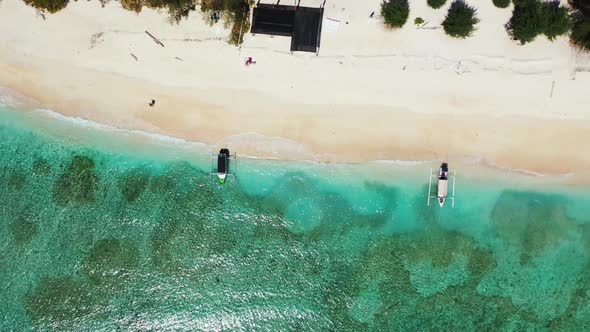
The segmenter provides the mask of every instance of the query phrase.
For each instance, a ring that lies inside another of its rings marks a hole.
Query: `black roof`
[[[253,11],[253,21],[251,31],[253,33],[276,35],[291,36],[293,32],[293,28],[295,17],[294,13],[296,8],[293,6],[275,5],[259,4]]]
[[[323,8],[318,8],[300,7],[295,12],[295,19],[294,28],[291,45],[291,51],[296,51],[317,52],[320,45],[320,41],[323,13]]]
[[[322,21],[323,17],[323,8],[265,4],[258,4],[253,11],[253,19],[251,31],[253,33],[287,36],[291,36],[291,51],[296,51],[317,52],[320,46]]]

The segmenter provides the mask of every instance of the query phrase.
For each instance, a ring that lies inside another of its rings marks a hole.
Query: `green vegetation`
[[[45,11],[45,10],[49,12],[50,13],[55,13],[62,9],[66,7],[68,3],[68,0],[24,0],[26,4],[34,7],[41,10]]]
[[[26,217],[19,216],[16,221],[10,224],[10,230],[13,236],[16,245],[21,246],[27,244],[37,233],[37,227],[35,223],[31,221]]]
[[[189,13],[196,8],[194,0],[144,0],[143,4],[148,7],[160,9],[164,8],[168,9],[170,21],[173,23],[177,23],[184,18],[188,17]]]
[[[549,40],[553,40],[557,37],[565,34],[570,30],[572,25],[572,21],[570,17],[569,10],[565,7],[560,5],[559,0],[553,0],[548,2],[544,2],[541,7],[542,11],[543,23],[543,32]]]
[[[37,159],[33,164],[32,169],[34,174],[39,175],[46,175],[50,173],[51,173],[51,164],[47,161],[43,159]]]
[[[19,170],[12,172],[9,177],[8,184],[12,187],[17,190],[21,190],[25,184],[26,182],[26,173],[23,172]]]
[[[381,14],[384,18],[386,24],[393,28],[400,28],[407,22],[409,15],[410,10],[408,0],[384,0],[381,6]]]
[[[510,5],[511,1],[512,0],[493,0],[493,3],[496,7],[501,8],[506,8]]]
[[[420,25],[424,23],[424,21],[421,17],[417,17],[416,19],[415,17],[414,24],[416,25]]]
[[[242,43],[244,34],[248,32],[250,27],[250,8],[253,2],[246,0],[202,0],[200,3],[200,9],[205,15],[210,24],[217,23],[219,17],[223,19],[225,28],[231,28],[231,32],[229,38],[229,43],[237,45]],[[187,18],[190,13],[196,9],[197,0],[121,0],[121,4],[123,8],[139,13],[144,6],[155,9],[167,9],[171,23],[178,23],[183,19]],[[27,4],[44,11],[54,13],[66,7],[69,0],[24,0]],[[100,0],[103,6],[110,0]],[[407,7],[407,0],[405,0]]]
[[[143,5],[143,1],[141,0],[121,0],[121,3],[122,7],[128,10],[134,11],[138,13],[141,12]]]
[[[69,203],[90,203],[95,201],[95,192],[98,188],[99,180],[98,176],[95,172],[95,166],[93,160],[85,156],[75,155],[70,164],[55,184],[53,190],[53,197],[58,204],[63,206]]]
[[[206,16],[210,24],[216,23],[216,19],[214,19],[214,14],[223,19],[225,28],[231,27],[230,39],[229,40],[230,44],[238,45],[242,43],[244,34],[250,29],[250,2],[247,0],[203,0],[201,3],[201,11],[206,14]]]
[[[570,4],[573,9],[573,22],[571,36],[570,36],[572,44],[584,50],[590,50],[590,3],[586,0],[570,0]]]
[[[446,2],[448,0],[427,0],[427,4],[432,8],[437,9],[441,8]]]
[[[455,0],[451,5],[445,19],[442,24],[445,31],[450,36],[458,38],[465,38],[471,35],[475,29],[475,25],[480,21],[476,16],[476,9],[468,5],[463,0]]]
[[[518,1],[514,1],[514,5],[515,5],[512,16],[506,26],[507,31],[515,40],[519,40],[523,45],[534,40],[537,35],[541,33],[543,29],[542,25],[540,1],[534,0],[520,0]]]
[[[507,32],[516,40],[519,40],[523,45],[534,40],[540,34],[545,34],[550,40],[554,40],[556,37],[567,33],[572,25],[571,19],[567,8],[560,5],[558,0],[546,2],[542,2],[538,0],[514,0],[514,6],[513,14],[510,20],[506,25]]]
[[[125,176],[119,180],[119,187],[123,196],[127,202],[131,203],[137,200],[145,190],[148,184],[150,179],[147,175],[143,174],[139,171],[133,170],[129,175]]]

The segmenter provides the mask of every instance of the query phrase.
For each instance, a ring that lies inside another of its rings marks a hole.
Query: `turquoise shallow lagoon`
[[[46,112],[18,112],[0,106],[0,330],[251,330],[266,331],[535,330],[590,331],[590,188],[543,184],[544,179],[498,171],[484,178],[478,171],[459,172],[456,208],[426,207],[425,197],[429,164],[372,163],[364,165],[338,165],[240,159],[238,177],[220,188],[209,176],[208,147],[178,140],[165,140],[115,128],[82,126],[55,117]]]

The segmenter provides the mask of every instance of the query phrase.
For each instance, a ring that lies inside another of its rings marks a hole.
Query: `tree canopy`
[[[506,8],[510,5],[511,1],[512,0],[493,0],[493,3],[496,7],[501,8]]]
[[[514,0],[514,8],[512,17],[506,25],[507,32],[515,39],[518,40],[523,44],[533,41],[539,34],[545,34],[551,41],[558,36],[565,34],[570,30],[572,23],[568,9],[564,6],[560,6],[559,0],[554,0],[547,2],[542,2],[538,0]]]
[[[564,6],[560,6],[560,0],[553,0],[551,1],[542,3],[541,11],[543,20],[543,32],[550,40],[554,40],[558,36],[566,34],[571,29],[572,23],[568,9]]]
[[[445,19],[442,24],[445,31],[450,36],[458,38],[465,38],[471,35],[475,29],[475,25],[480,21],[476,16],[476,9],[468,5],[462,0],[454,0],[451,5]]]
[[[239,44],[242,42],[244,33],[248,31],[250,26],[249,16],[250,10],[250,4],[249,0],[200,0],[200,10],[209,16],[214,12],[218,12],[222,14],[226,28],[231,28],[229,39],[230,44]],[[196,10],[196,0],[120,0],[123,8],[139,13],[144,6],[157,9],[167,9],[169,14],[170,23],[177,23],[188,16],[190,12]],[[24,0],[27,4],[39,9],[54,13],[66,7],[69,0]],[[99,0],[103,6],[110,0]],[[409,13],[409,6],[406,11]],[[215,22],[210,21],[211,25]]]
[[[572,17],[573,18],[572,23],[573,24],[570,39],[573,45],[585,50],[590,51],[590,3],[586,0],[570,0],[570,4],[574,11]]]
[[[436,9],[441,8],[445,4],[447,0],[427,0],[427,4],[432,8]]]
[[[381,6],[381,13],[384,18],[386,24],[391,27],[398,28],[402,27],[408,20],[410,10],[408,0],[384,0]]]
[[[38,9],[47,11],[50,13],[55,13],[62,9],[66,7],[68,3],[68,0],[24,0],[26,4],[30,5]]]
[[[541,17],[541,9],[540,2],[536,0],[515,1],[515,5],[512,16],[506,26],[508,33],[523,44],[533,41],[539,33],[541,33],[543,29],[542,25],[543,23]]]

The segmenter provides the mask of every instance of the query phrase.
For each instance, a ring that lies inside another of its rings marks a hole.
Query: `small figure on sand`
[[[153,98],[149,104],[150,107],[153,107],[155,105],[155,101]]]
[[[221,16],[219,12],[217,11],[216,11],[211,14],[211,20],[216,23],[220,20]]]
[[[251,65],[256,64],[256,60],[255,62],[252,57],[247,57],[245,60],[245,66],[248,67]]]

